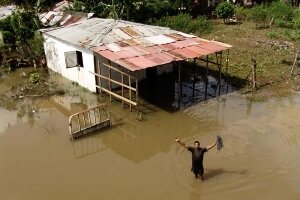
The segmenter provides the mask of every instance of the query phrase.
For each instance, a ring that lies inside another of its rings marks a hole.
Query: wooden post
[[[218,92],[220,97],[221,91],[221,81],[222,73],[221,75],[222,71],[222,50],[219,55],[220,55],[219,71],[219,91]]]
[[[109,66],[109,91],[112,92],[111,79],[111,69]],[[112,102],[112,96],[110,92],[110,102]],[[109,59],[108,62],[110,66],[111,64],[110,60]]]
[[[208,85],[208,79],[209,81],[208,76],[208,64],[209,66],[208,58],[208,54],[206,57],[206,67],[205,82],[205,101],[207,99],[207,95]]]
[[[102,93],[102,80],[100,76],[99,78],[99,89],[101,95]],[[100,63],[101,62],[97,61],[98,65],[99,74],[102,75],[101,72],[101,68]]]
[[[294,69],[297,64],[297,62],[300,62],[300,53],[299,51],[296,55],[295,60],[294,58],[294,62],[290,73],[290,76],[293,76],[294,75],[293,71],[294,73]]]
[[[227,51],[226,66],[225,71],[225,75],[226,89],[226,95],[228,92],[229,87],[228,78],[228,72],[229,58],[229,48]]]
[[[195,96],[195,86],[196,80],[195,82],[196,76],[195,72],[196,74],[196,60],[194,57],[194,67],[193,65],[194,69],[192,70],[194,70],[193,74],[194,72],[193,77],[193,100]]]
[[[180,88],[181,82],[181,64],[179,61],[178,68],[178,108],[180,108],[181,96],[181,86]]]
[[[136,79],[136,100],[137,106],[136,104],[137,110],[138,115],[139,113],[139,107],[138,98],[139,100],[138,91],[138,73],[137,71],[135,75]]]
[[[124,81],[124,75],[125,74],[121,73],[121,77],[122,87],[122,96],[124,99],[124,85],[123,87]],[[122,105],[124,109],[124,101],[122,98]]]
[[[257,86],[256,73],[257,64],[255,59],[252,59],[253,66],[251,67],[253,67],[252,70],[253,74],[252,75],[252,89],[256,89]]]
[[[131,102],[132,100],[132,92],[130,88],[129,90],[129,98]],[[132,77],[128,76],[129,80],[129,86],[131,86],[131,78]],[[130,106],[130,111],[132,111],[132,104],[130,103],[129,102]]]

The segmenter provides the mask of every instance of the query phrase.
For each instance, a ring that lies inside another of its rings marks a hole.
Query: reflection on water
[[[92,105],[83,103],[79,97],[59,97],[31,102],[30,107],[24,106],[22,111],[9,111],[5,109],[0,110],[1,117],[0,130],[0,185],[1,199],[52,199],[121,199],[161,199],[168,198],[177,200],[220,199],[224,200],[257,199],[271,200],[283,199],[300,199],[300,193],[298,189],[300,182],[299,156],[300,144],[300,126],[299,122],[300,104],[300,94],[296,94],[289,97],[274,99],[261,103],[248,101],[235,93],[193,105],[183,110],[173,113],[167,112],[154,105],[145,104],[146,116],[142,121],[136,121],[136,113],[122,109],[118,103],[111,105],[113,127],[87,137],[72,141],[69,136],[68,129],[68,116],[73,113]],[[178,136],[190,146],[195,139],[200,140],[202,147],[211,144],[215,139],[218,133],[224,138],[224,147],[219,153],[215,148],[205,154],[204,163],[206,180],[203,182],[194,178],[190,170],[191,159],[188,151],[174,142],[174,137]],[[35,111],[29,118],[27,111]],[[33,123],[29,120],[31,116]]]

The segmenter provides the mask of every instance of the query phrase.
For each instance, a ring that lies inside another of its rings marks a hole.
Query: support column
[[[221,79],[222,73],[221,75],[222,71],[222,51],[220,52],[220,56],[219,71],[219,91],[218,92],[220,97],[221,91]]]
[[[209,65],[208,58],[208,54],[206,57],[206,65],[205,80],[205,100],[207,100],[207,96],[208,84],[208,79],[209,81],[208,76],[208,63]]]
[[[182,89],[181,84],[181,62],[179,62],[178,65],[178,108],[180,109],[181,98],[181,94],[182,90],[180,89]]]
[[[131,102],[132,100],[132,92],[130,88],[129,90],[129,98]],[[132,77],[128,76],[129,80],[129,85],[131,88],[131,78]],[[132,105],[130,102],[129,106],[130,104],[130,111],[132,111]]]
[[[112,98],[111,91],[112,93],[111,79],[111,69],[109,66],[109,87],[110,95],[109,93],[110,97],[110,102],[112,102]],[[111,63],[109,59],[108,62],[111,67]]]
[[[100,93],[102,96],[102,80],[100,76],[99,77],[99,83]],[[99,60],[97,61],[98,65],[99,74],[102,75],[101,73],[101,69],[100,62]]]
[[[225,74],[226,89],[226,95],[228,92],[229,87],[228,78],[228,72],[229,58],[229,48],[227,51],[226,61]]]
[[[138,73],[137,71],[135,75],[136,81],[136,100],[137,106],[136,104],[137,110],[138,115],[139,113],[139,104],[138,101],[139,97],[138,93],[139,95],[138,90]]]
[[[195,82],[196,76],[196,60],[194,57],[194,66],[192,67],[194,67],[193,71],[194,69],[193,74],[193,100],[195,97],[195,86],[196,80]]]
[[[124,83],[124,75],[125,74],[121,73],[121,79],[122,87],[121,85],[122,95],[123,99],[124,97],[124,85],[123,87]],[[124,109],[124,101],[122,98],[122,106]]]

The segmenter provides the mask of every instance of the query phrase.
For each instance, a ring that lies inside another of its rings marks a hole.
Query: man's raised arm
[[[186,146],[186,144],[180,141],[179,138],[175,137],[175,141],[181,145],[182,146],[186,148],[188,148],[188,146]]]
[[[214,147],[217,143],[217,141],[212,144],[206,147],[206,150],[209,150]]]

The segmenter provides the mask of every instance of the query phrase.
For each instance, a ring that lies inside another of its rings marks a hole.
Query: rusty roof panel
[[[112,52],[109,50],[106,50],[98,52],[99,54],[108,59],[114,61],[119,59],[122,58],[121,56],[116,54],[117,53]]]
[[[121,27],[120,29],[127,34],[132,37],[133,37],[133,38],[142,36],[139,32],[132,27],[130,26],[126,26],[128,27]]]
[[[108,47],[104,45],[101,46],[92,48],[92,50],[96,52],[103,51],[108,49]]]
[[[158,65],[156,64],[158,63],[154,62],[151,60],[143,56],[139,57],[136,57],[127,59],[125,59],[132,63],[141,68],[142,69],[154,66]]]
[[[214,51],[209,50],[201,48],[201,46],[191,46],[187,48],[193,51],[199,53],[197,54],[204,56],[202,55],[207,55],[213,53]]]
[[[126,47],[131,46],[131,45],[123,41],[120,41],[115,43],[117,44],[121,47]]]
[[[127,40],[120,41],[123,43],[128,45],[127,46],[129,46],[129,45],[132,46],[140,44],[135,40],[133,39],[129,39]]]
[[[186,48],[180,48],[182,49],[177,49],[173,51],[180,54],[184,57],[187,58],[196,58],[201,56],[202,55],[190,49]]]
[[[148,53],[149,51],[149,55],[150,54],[160,53],[163,49],[159,48],[161,47],[155,46],[149,46],[144,48]]]
[[[170,55],[174,57],[178,60],[183,60],[188,59],[186,57],[181,54],[174,51],[168,51],[169,54],[172,54]]]
[[[174,43],[172,43],[160,45],[160,49],[161,48],[165,51],[173,50],[174,49],[179,48],[175,46],[176,41],[175,43],[174,41]]]
[[[135,65],[135,64],[131,62],[126,59],[123,59],[121,60],[114,61],[121,66],[126,68],[131,71],[135,71],[143,69],[137,65]]]
[[[180,34],[176,33],[170,33],[172,34],[168,34],[168,36],[178,41],[178,40],[182,40],[186,38],[186,37]]]
[[[130,58],[134,57],[139,56],[139,53],[138,52],[133,50],[134,49],[127,49],[129,50],[124,50],[116,52],[114,53],[117,55],[121,58]]]
[[[107,44],[106,46],[109,50],[114,52],[121,51],[122,50],[121,46],[117,45],[119,44],[113,43],[109,43],[111,44]]]
[[[147,40],[144,38],[136,38],[135,41],[141,45],[145,47],[150,46],[156,45],[154,44],[148,40]]]
[[[215,52],[222,51],[220,50],[225,50],[226,48],[215,44],[208,42],[210,43],[204,43],[200,45],[201,48],[214,51]]]
[[[110,34],[114,36],[115,37],[117,41],[128,40],[133,38],[125,32],[119,29],[114,29],[112,30],[111,30]]]
[[[158,45],[170,43],[171,43],[176,41],[172,38],[164,35],[158,35],[154,36],[146,37],[144,38],[153,44],[158,44]]]
[[[158,53],[160,54],[155,54],[144,56],[148,59],[155,63],[157,64],[155,65],[161,65],[169,63],[173,61],[173,59],[169,56],[162,54]]]

